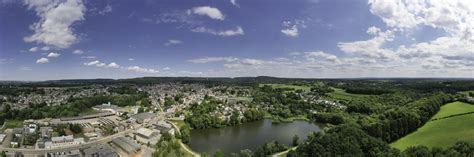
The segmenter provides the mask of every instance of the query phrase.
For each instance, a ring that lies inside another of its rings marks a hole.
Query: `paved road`
[[[35,149],[15,148],[8,148],[0,147],[0,151],[15,152],[20,152],[24,154],[44,154],[48,152],[63,152],[85,148],[95,145],[109,142],[113,140],[113,138],[117,137],[122,136],[131,132],[135,130],[134,129],[130,129],[125,131],[117,133],[113,135],[102,138],[79,145],[66,146],[64,147],[49,149]]]

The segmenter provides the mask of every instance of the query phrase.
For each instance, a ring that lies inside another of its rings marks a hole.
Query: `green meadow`
[[[354,98],[366,96],[369,96],[367,95],[361,94],[357,94],[347,93],[344,89],[336,88],[331,88],[335,91],[327,94],[329,95],[329,96],[335,99],[342,100],[346,100],[348,101]]]
[[[433,116],[431,121],[429,121],[423,126],[419,128],[414,132],[398,140],[391,144],[391,146],[399,149],[404,150],[410,146],[423,145],[430,147],[439,147],[446,148],[451,146],[458,141],[474,142],[474,114],[470,114],[448,117],[447,116],[456,115],[460,114],[474,111],[474,105],[460,102],[454,102],[442,106],[440,111],[434,116]],[[438,118],[442,118],[443,117],[447,117],[447,118],[436,120],[432,120]]]

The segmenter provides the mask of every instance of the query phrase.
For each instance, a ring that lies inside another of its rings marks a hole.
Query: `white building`
[[[0,143],[2,143],[6,136],[5,134],[0,134]]]
[[[140,143],[154,145],[160,140],[161,136],[159,131],[157,130],[153,130],[145,128],[140,128],[134,133],[135,135],[136,140],[140,142]]]
[[[50,141],[45,142],[45,148],[47,149],[56,148],[73,145],[78,145],[84,143],[84,139],[82,138],[75,138],[71,135],[67,135],[69,136],[52,137]]]

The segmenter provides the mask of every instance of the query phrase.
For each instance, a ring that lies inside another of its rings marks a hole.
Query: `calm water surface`
[[[304,140],[310,132],[319,131],[322,129],[316,124],[304,121],[296,121],[289,123],[272,124],[271,120],[266,119],[260,121],[242,124],[242,125],[228,127],[216,129],[208,129],[192,130],[189,146],[194,150],[198,152],[207,152],[213,154],[217,149],[221,149],[226,153],[236,152],[237,153],[244,149],[249,149],[253,151],[258,147],[267,142],[274,140],[287,145],[291,146],[292,139],[294,135],[298,135],[300,140]]]

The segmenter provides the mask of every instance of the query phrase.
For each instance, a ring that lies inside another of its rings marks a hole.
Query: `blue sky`
[[[217,77],[260,76],[328,78],[341,77],[474,77],[474,3],[466,1],[422,1],[396,0],[392,1],[374,0],[231,0],[158,0],[154,1],[122,0],[97,1],[93,0],[1,0],[0,8],[0,80],[35,80],[93,78],[123,78],[147,76],[184,76]]]

